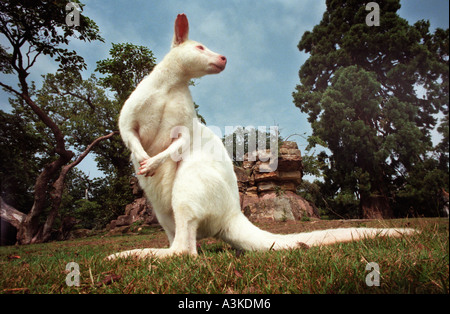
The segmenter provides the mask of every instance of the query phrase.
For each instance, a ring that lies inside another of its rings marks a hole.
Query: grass
[[[279,233],[301,232],[310,230],[354,226],[383,227],[387,226],[412,227],[422,230],[420,234],[401,238],[379,238],[307,249],[263,252],[242,252],[233,250],[225,243],[210,239],[199,241],[199,257],[179,256],[163,260],[152,259],[138,260],[131,258],[107,262],[103,260],[109,254],[126,249],[146,247],[163,247],[168,244],[163,232],[157,229],[146,230],[146,234],[106,237],[98,236],[70,241],[22,246],[0,247],[0,293],[124,293],[256,293],[260,294],[291,293],[449,293],[449,219],[410,219],[386,221],[336,221],[269,223],[258,224],[261,228]],[[380,286],[367,286],[365,280],[371,271],[365,271],[368,262],[377,262],[380,272]],[[80,286],[67,286],[65,277],[74,278],[66,266],[70,261],[79,264]]]

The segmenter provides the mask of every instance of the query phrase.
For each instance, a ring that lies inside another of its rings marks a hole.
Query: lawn
[[[163,260],[152,259],[138,260],[131,258],[112,261],[104,261],[105,256],[118,251],[135,248],[168,246],[164,232],[158,228],[141,230],[142,234],[106,237],[101,235],[69,241],[21,246],[0,247],[0,293],[94,293],[99,294],[118,293],[122,294],[137,293],[200,293],[211,294],[248,293],[263,294],[332,293],[336,294],[357,293],[449,293],[449,219],[428,219],[409,219],[382,221],[320,221],[298,222],[269,222],[257,224],[263,229],[278,233],[298,232],[336,227],[380,227],[391,226],[416,228],[422,232],[413,236],[398,238],[378,238],[313,248],[261,253],[236,251],[223,242],[210,239],[199,241],[199,257],[179,256]]]

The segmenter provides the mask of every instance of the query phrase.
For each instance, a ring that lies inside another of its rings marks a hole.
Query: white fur
[[[209,50],[203,45],[188,39],[188,28],[186,15],[179,15],[175,23],[175,33],[170,52],[138,86],[123,106],[119,120],[120,133],[126,146],[131,150],[133,163],[140,183],[169,239],[170,247],[166,249],[138,249],[109,255],[108,259],[131,256],[143,258],[151,256],[163,257],[175,254],[197,254],[196,240],[207,237],[214,237],[224,240],[236,248],[248,250],[262,250],[296,248],[300,242],[310,246],[353,240],[380,235],[398,236],[402,234],[414,232],[412,229],[379,229],[361,228],[337,229],[287,235],[277,235],[262,230],[253,225],[241,212],[236,178],[231,161],[220,139],[209,129],[197,121],[191,96],[188,87],[191,78],[222,72],[226,63],[226,58]],[[193,128],[199,128],[201,135],[201,147],[212,147],[221,150],[222,160],[210,157],[212,153],[206,149],[194,149],[192,142]],[[176,163],[170,156],[178,151],[183,145],[187,145],[192,152]],[[181,136],[177,139],[171,138],[171,132],[177,125],[189,129],[189,138]]]

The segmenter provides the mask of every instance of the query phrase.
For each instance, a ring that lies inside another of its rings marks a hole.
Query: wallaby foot
[[[154,257],[159,258],[165,258],[177,255],[189,254],[196,257],[197,253],[190,252],[190,253],[183,251],[177,251],[170,248],[164,248],[160,249],[154,248],[148,248],[146,249],[137,249],[125,251],[109,255],[106,259],[110,261],[119,258],[123,258],[132,257],[140,259],[145,259]]]

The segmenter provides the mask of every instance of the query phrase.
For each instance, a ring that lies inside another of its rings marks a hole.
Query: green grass
[[[108,254],[127,249],[149,247],[162,247],[168,244],[161,230],[146,231],[145,235],[129,235],[110,237],[97,236],[70,241],[23,246],[0,247],[0,293],[259,293],[449,293],[449,219],[411,219],[406,220],[349,222],[334,221],[270,223],[259,224],[261,228],[279,233],[286,233],[334,227],[367,226],[409,226],[421,230],[421,234],[400,238],[379,238],[315,248],[261,253],[235,251],[222,242],[209,239],[199,242],[199,257],[180,256],[162,260],[153,259],[141,260],[130,258],[108,262],[103,260]],[[368,262],[377,262],[380,270],[380,286],[367,286],[365,280],[370,271],[364,270]],[[66,276],[70,275],[66,268],[68,262],[77,262],[80,272],[80,286],[70,286],[66,285]]]

